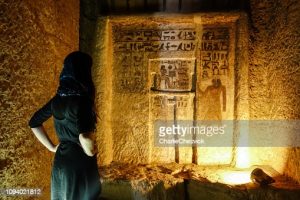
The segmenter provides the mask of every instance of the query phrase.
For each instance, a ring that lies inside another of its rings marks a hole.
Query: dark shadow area
[[[247,11],[249,7],[249,0],[126,0],[122,1],[112,0],[97,0],[97,4],[99,9],[99,15],[111,15],[134,14],[138,14],[145,13],[147,14],[155,12],[168,12],[183,13],[206,12],[210,12],[231,11],[240,10]]]

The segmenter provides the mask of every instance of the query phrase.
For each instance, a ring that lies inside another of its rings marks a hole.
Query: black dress
[[[92,200],[97,199],[100,194],[100,180],[98,172],[96,156],[91,157],[86,155],[80,145],[79,138],[79,134],[89,132],[95,129],[94,116],[92,110],[92,103],[86,96],[69,96],[63,97],[56,95],[48,103],[35,113],[29,122],[29,126],[33,128],[39,126],[53,115],[56,132],[60,142],[60,144],[55,154],[52,170],[51,179],[51,200]]]

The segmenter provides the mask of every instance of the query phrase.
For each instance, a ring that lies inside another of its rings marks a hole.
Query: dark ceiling
[[[152,12],[178,12],[187,13],[205,11],[224,11],[243,10],[247,10],[249,0],[98,0],[97,3],[98,10],[100,15],[115,14],[151,13]]]

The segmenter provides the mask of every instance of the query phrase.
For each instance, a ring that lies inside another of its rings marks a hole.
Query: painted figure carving
[[[222,120],[222,111],[225,112],[226,110],[226,90],[225,86],[223,86],[220,79],[215,78],[213,79],[212,80],[212,85],[208,86],[205,90],[204,92],[200,90],[199,89],[199,93],[203,95],[205,104],[204,115],[204,120]],[[221,94],[222,96],[222,103],[221,100]]]
[[[162,65],[160,70],[159,83],[160,89],[166,89],[171,88],[169,77],[166,69],[164,65]]]

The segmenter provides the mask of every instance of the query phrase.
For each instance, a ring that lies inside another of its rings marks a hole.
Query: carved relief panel
[[[199,49],[199,64],[197,78],[197,116],[198,120],[229,120],[233,119],[234,109],[234,67],[234,31],[232,26],[204,26],[201,35],[201,41]]]
[[[229,120],[234,119],[234,65],[235,24],[211,25],[204,25],[192,27],[191,23],[185,27],[182,23],[176,29],[176,24],[168,25],[161,27],[135,25],[130,27],[116,25],[112,25],[113,41],[113,82],[114,102],[113,112],[121,107],[126,114],[116,117],[119,126],[122,122],[129,127],[148,117],[148,132],[140,133],[145,135],[145,140],[149,137],[150,153],[150,161],[172,162],[177,159],[181,162],[191,163],[193,154],[191,146],[184,148],[157,147],[153,146],[153,123],[157,120],[173,121],[184,120]],[[224,160],[219,158],[218,150],[199,149],[199,161],[205,163],[209,156],[213,160],[219,160],[223,164],[228,164],[232,158],[232,148],[223,151]],[[124,98],[125,103],[135,105],[148,105],[149,110],[135,113],[136,119],[129,118],[131,111],[123,103],[119,98]],[[179,151],[179,157],[175,157]]]
[[[196,33],[194,29],[182,29],[174,30],[170,29],[164,30],[156,30],[155,28],[143,29],[121,29],[116,25],[113,29],[114,57],[115,69],[118,73],[117,92],[121,93],[130,92],[144,92],[149,89],[145,87],[147,80],[148,60],[151,58],[157,58],[159,53],[164,52],[186,52],[195,51],[196,47],[195,38],[196,40]],[[159,77],[163,87],[164,77],[165,75],[161,73],[168,73],[173,82],[174,86],[170,85],[169,89],[173,89],[170,87],[179,87],[183,88],[188,86],[180,85],[177,84],[184,84],[181,77],[180,82],[176,82],[176,78],[184,76],[186,72],[182,71],[187,63],[179,61],[172,61],[161,65],[160,74],[157,72],[157,82]],[[174,69],[180,65],[184,67],[180,66],[179,70]],[[163,75],[162,77],[158,75]]]

